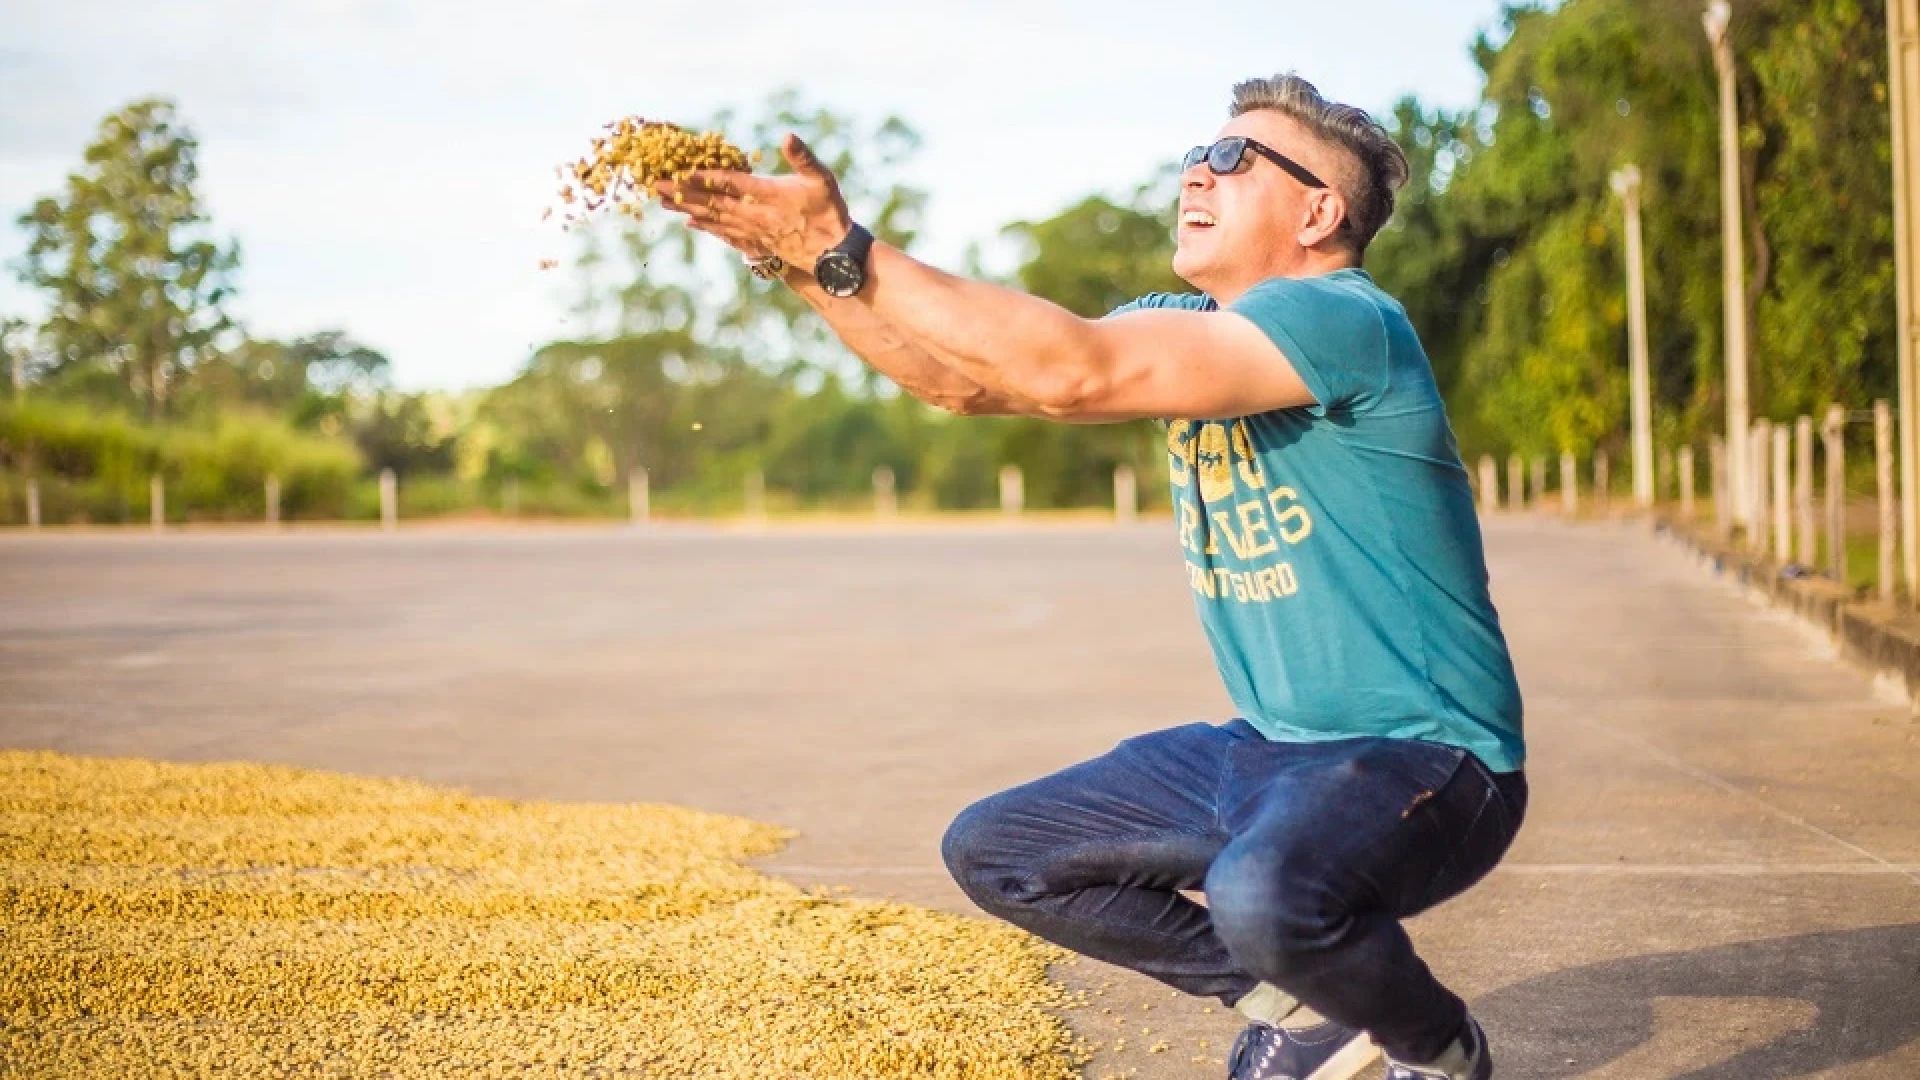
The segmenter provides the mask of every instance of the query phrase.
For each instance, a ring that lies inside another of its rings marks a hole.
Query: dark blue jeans
[[[1276,743],[1238,719],[1222,726],[1198,723],[1128,739],[1103,756],[983,800],[963,811],[945,834],[943,857],[964,892],[986,911],[1075,952],[1141,972],[1182,991],[1234,1004],[1260,981],[1272,983],[1328,1018],[1366,1031],[1397,1060],[1420,1062],[1438,1057],[1464,1026],[1465,1006],[1418,958],[1400,921],[1462,892],[1489,872],[1504,854],[1522,821],[1527,795],[1522,774],[1493,774],[1464,750],[1428,742],[1367,738],[1318,743]],[[1178,891],[1203,889],[1205,907]]]

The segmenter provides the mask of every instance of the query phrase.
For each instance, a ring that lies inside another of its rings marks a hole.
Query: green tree
[[[1394,120],[1415,172],[1397,221],[1383,233],[1368,264],[1386,287],[1403,300],[1426,342],[1465,445],[1485,451],[1625,450],[1625,304],[1621,208],[1607,186],[1614,169],[1633,162],[1642,172],[1656,438],[1693,441],[1721,427],[1723,366],[1717,88],[1698,5],[1690,0],[1571,0],[1554,8],[1510,6],[1498,41],[1478,42],[1475,55],[1487,78],[1480,105],[1457,116],[1402,102]],[[1783,420],[1836,400],[1854,404],[1892,389],[1892,272],[1883,5],[1877,0],[1750,0],[1734,19],[1741,113],[1752,385],[1755,413]]]
[[[1036,222],[1020,222],[1007,226],[1002,233],[1020,244],[1024,255],[1015,276],[1022,289],[1048,299],[1084,317],[1099,318],[1126,302],[1151,292],[1193,292],[1170,268],[1174,248],[1170,201],[1164,208],[1145,204],[1151,189],[1145,189],[1131,204],[1118,204],[1103,195],[1092,195],[1052,217]]]
[[[1367,254],[1366,267],[1383,289],[1400,300],[1420,333],[1440,386],[1451,387],[1457,384],[1464,352],[1483,324],[1483,304],[1470,301],[1489,271],[1500,244],[1469,227],[1462,217],[1461,199],[1448,197],[1455,173],[1471,163],[1476,143],[1474,111],[1427,110],[1416,98],[1400,100],[1386,123],[1408,156],[1409,178],[1389,225],[1377,235]],[[1456,424],[1471,417],[1455,415]]]
[[[1477,248],[1493,250],[1471,294],[1484,310],[1461,354],[1458,386],[1473,430],[1500,448],[1532,453],[1624,448],[1626,344],[1621,209],[1608,184],[1615,168],[1636,162],[1644,175],[1645,228],[1649,245],[1649,314],[1656,385],[1664,426],[1690,428],[1715,400],[1702,394],[1717,384],[1699,376],[1718,368],[1716,105],[1698,7],[1676,1],[1583,0],[1554,11],[1511,10],[1508,39],[1497,49],[1482,41],[1476,52],[1489,77],[1464,164],[1454,168],[1445,196]]]
[[[454,471],[457,451],[457,433],[449,417],[436,414],[433,395],[418,393],[385,392],[355,400],[351,424],[351,435],[371,471],[392,468],[401,475],[448,474]]]
[[[390,386],[390,362],[384,354],[360,342],[341,330],[326,330],[288,341],[247,338],[232,348],[200,360],[184,381],[176,402],[182,414],[210,415],[243,403],[281,413],[297,427],[315,429],[328,417],[336,418],[332,427],[345,424],[353,399],[373,397]]]
[[[1749,113],[1742,131],[1756,174],[1748,195],[1756,211],[1753,275],[1756,357],[1755,401],[1776,419],[1815,411],[1830,400],[1859,404],[1893,389],[1896,373],[1890,131],[1886,83],[1885,7],[1879,0],[1804,0],[1758,6],[1746,12],[1754,46],[1741,53],[1745,68],[1742,89]]]
[[[222,306],[230,293],[229,276],[238,264],[237,247],[207,238],[207,219],[198,192],[197,141],[166,100],[138,101],[106,117],[61,195],[42,197],[17,222],[29,235],[28,247],[17,268],[21,281],[49,293],[49,314],[42,331],[52,349],[56,371],[80,367],[111,371],[153,418],[165,415],[172,383],[213,351],[233,324]]]

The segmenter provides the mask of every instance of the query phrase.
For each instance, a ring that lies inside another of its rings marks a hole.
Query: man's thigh
[[[1231,747],[1241,740],[1214,724],[1196,723],[1127,738],[1106,754],[986,798],[965,810],[950,827],[944,846],[952,863],[957,855],[971,862],[989,861],[1036,876],[1033,885],[1051,893],[1099,883],[1197,889],[1209,864],[1227,840],[1219,803]]]
[[[1224,862],[1237,863],[1301,898],[1304,893],[1337,910],[1411,916],[1463,890],[1486,873],[1504,852],[1518,826],[1518,815],[1486,772],[1463,750],[1428,742],[1366,738],[1308,745],[1248,740],[1236,746],[1222,812],[1232,835]]]

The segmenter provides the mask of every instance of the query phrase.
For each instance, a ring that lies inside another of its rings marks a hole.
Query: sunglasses
[[[1253,153],[1263,157],[1309,188],[1323,189],[1329,186],[1302,165],[1253,139],[1237,136],[1221,138],[1209,146],[1195,146],[1187,152],[1182,160],[1182,171],[1188,170],[1204,161],[1215,176],[1238,174],[1251,167]]]

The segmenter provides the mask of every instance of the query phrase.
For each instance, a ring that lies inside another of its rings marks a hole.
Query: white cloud
[[[140,94],[170,95],[201,136],[203,180],[217,228],[243,242],[241,313],[258,332],[285,335],[338,326],[389,352],[407,385],[466,385],[508,378],[532,343],[563,333],[564,284],[536,264],[568,250],[557,229],[538,223],[553,165],[577,155],[602,121],[633,112],[694,120],[789,84],[838,109],[905,116],[927,139],[913,178],[933,192],[926,251],[942,263],[1012,219],[1044,215],[1089,190],[1123,190],[1220,124],[1229,83],[1246,75],[1298,68],[1331,95],[1381,109],[1404,91],[1459,104],[1478,91],[1466,45],[1495,14],[1493,0],[1353,0],[1336,8],[1297,0],[1169,4],[989,1],[938,7],[855,1],[828,3],[569,0],[533,5],[355,0],[108,2],[0,0],[9,43],[0,48],[0,210],[10,218],[71,169],[101,115]],[[37,300],[12,283],[0,288],[0,311],[31,311]],[[18,231],[0,236],[0,257],[18,253]]]

